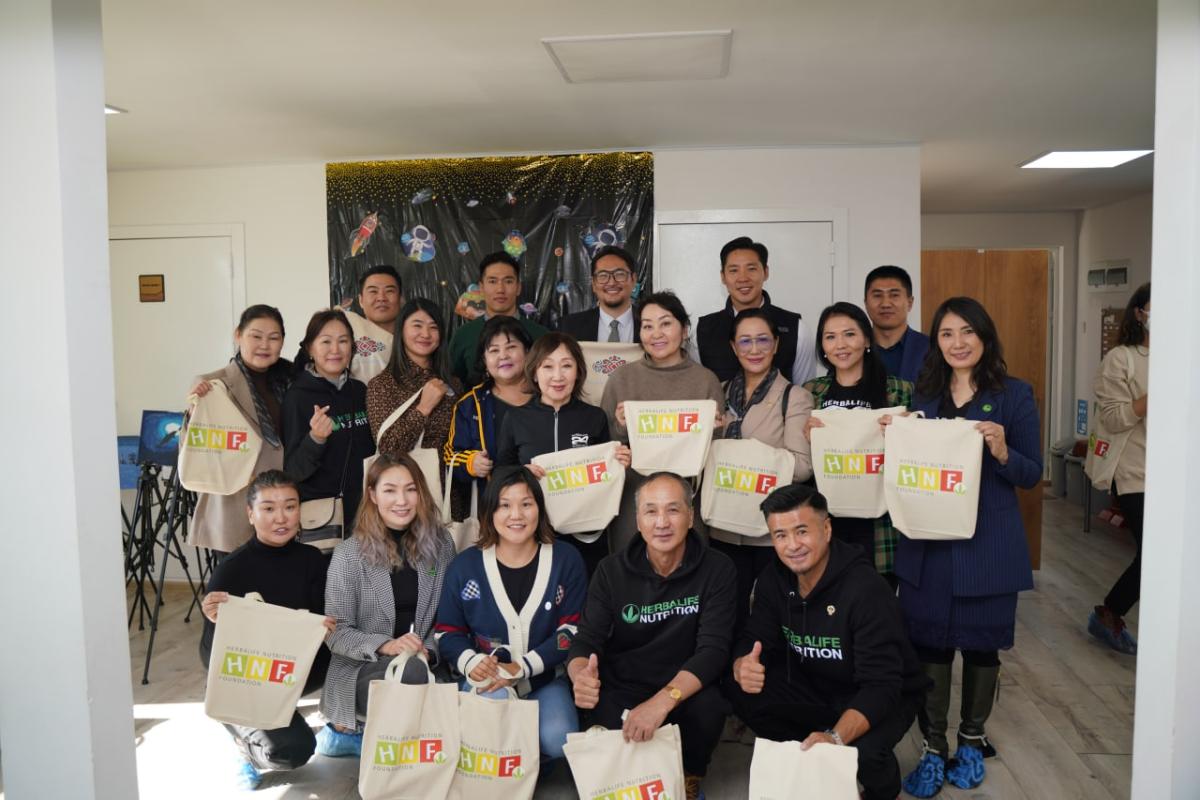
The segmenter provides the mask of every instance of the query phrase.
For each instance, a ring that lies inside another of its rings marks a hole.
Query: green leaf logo
[[[520,779],[520,778],[524,777],[525,773],[524,769],[520,766],[516,766],[512,771],[512,775],[516,778]]]
[[[442,764],[446,762],[446,757],[444,753],[439,751],[434,757],[434,762],[438,764]]]
[[[640,612],[639,607],[635,604],[627,604],[622,611],[622,618],[628,623],[633,623],[638,619]]]
[[[963,495],[966,491],[966,487],[963,483],[959,483],[954,487],[954,492],[959,495]]]

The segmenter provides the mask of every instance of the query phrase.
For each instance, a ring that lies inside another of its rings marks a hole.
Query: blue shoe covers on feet
[[[239,789],[246,791],[252,791],[258,788],[262,781],[262,775],[249,761],[243,761],[240,766],[237,775],[236,782]]]
[[[914,797],[923,798],[930,798],[937,794],[943,786],[946,778],[945,769],[945,762],[941,756],[935,753],[926,751],[916,767],[905,779],[903,783],[903,790]]]
[[[946,780],[956,787],[965,790],[976,788],[983,782],[985,775],[984,757],[981,750],[971,745],[960,745],[956,752],[953,765],[946,772]]]
[[[316,735],[316,753],[328,757],[336,757],[361,756],[362,742],[363,737],[362,733],[349,734],[338,731],[331,725],[327,723]]]

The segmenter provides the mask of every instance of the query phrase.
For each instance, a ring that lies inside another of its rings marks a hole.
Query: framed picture
[[[170,411],[143,410],[142,415],[141,429],[137,458],[138,463],[150,463],[172,467],[176,466],[179,446],[179,437],[183,424],[183,412]]]

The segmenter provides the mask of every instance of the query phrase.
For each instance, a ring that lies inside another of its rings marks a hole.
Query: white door
[[[819,314],[834,299],[834,227],[832,221],[660,222],[656,229],[655,289],[671,289],[679,296],[693,320],[723,307],[728,295],[720,280],[720,250],[729,240],[746,235],[768,247],[770,276],[764,286],[775,305],[800,313],[814,335]]]
[[[240,309],[234,308],[232,238],[228,236],[110,239],[111,289],[118,434],[138,435],[142,410],[184,410],[186,394],[195,376],[224,366],[233,354],[232,335]],[[139,298],[139,275],[163,275],[164,302],[141,302]]]

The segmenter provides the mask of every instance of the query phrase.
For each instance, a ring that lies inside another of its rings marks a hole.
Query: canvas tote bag
[[[443,485],[442,507],[447,529],[451,536],[455,546],[456,552],[460,553],[472,546],[478,541],[480,530],[480,525],[478,517],[478,486],[475,480],[471,479],[471,502],[469,515],[463,521],[451,521],[449,514],[451,499],[452,475],[452,467],[446,467]]]
[[[1111,490],[1117,465],[1134,428],[1118,433],[1111,432],[1102,423],[1099,413],[1092,413],[1093,425],[1089,435],[1084,467],[1085,472],[1091,480],[1093,487],[1103,491]],[[1130,367],[1125,377],[1125,383],[1132,384],[1134,377],[1131,361],[1126,360]],[[1096,377],[1099,384],[1101,376]]]
[[[235,403],[226,384],[220,380],[212,380],[211,389],[203,398],[193,394],[188,399],[192,407],[181,443],[178,464],[181,485],[190,491],[231,496],[250,484],[263,441],[260,435],[253,429]]]
[[[684,401],[624,401],[624,411],[632,455],[632,468],[645,476],[660,470],[671,471],[683,477],[694,477],[700,475],[705,465],[709,446],[712,440],[717,404],[712,399]]]
[[[746,536],[763,536],[769,532],[759,505],[766,496],[778,486],[789,484],[794,474],[795,455],[786,449],[776,448],[753,439],[731,440],[722,439],[713,442],[710,449],[701,490],[701,516],[704,522],[713,527]]]
[[[480,696],[475,690],[459,693],[460,747],[458,762],[449,794],[450,800],[528,800],[533,797],[539,772],[540,750],[537,701],[517,699],[515,692],[509,689],[506,698],[497,699]]]
[[[667,798],[683,800],[685,792],[680,733],[676,724],[659,727],[651,741],[637,743],[624,741],[621,730],[598,730],[568,734],[564,750],[581,800],[608,800],[612,798]]]
[[[975,428],[977,421],[964,419],[926,419],[918,414],[907,417],[895,417],[885,436],[884,482],[888,509],[894,526],[911,539],[940,540],[972,539],[975,531],[981,476],[983,437]]]
[[[454,683],[437,684],[426,664],[428,683],[415,685],[401,683],[405,663],[413,656],[406,652],[395,658],[389,665],[384,679],[371,681],[368,692],[368,705],[359,770],[359,791],[363,800],[429,800],[447,797],[459,757],[460,727],[459,723],[458,688]]]
[[[408,454],[419,465],[431,495],[436,499],[441,495],[441,472],[442,460],[438,449],[422,447],[424,434],[423,432]],[[422,391],[420,389],[398,406],[381,424],[376,440],[377,453],[363,459],[363,494],[366,495],[366,483],[368,471],[378,457],[378,449],[386,432],[420,397]],[[449,519],[449,503],[448,498],[443,501],[442,512],[444,521]]]
[[[551,526],[560,534],[573,534],[586,543],[594,541],[618,513],[625,480],[625,468],[615,459],[619,442],[612,442],[565,450],[535,456],[530,462],[545,469],[546,475],[539,482],[544,495]]]
[[[585,381],[582,393],[582,400],[599,407],[604,388],[610,375],[621,366],[641,359],[644,354],[640,344],[632,343],[602,342],[579,342],[585,364]]]
[[[858,756],[856,748],[819,742],[804,752],[797,741],[778,742],[758,737],[755,741],[750,772],[749,800],[858,800],[860,796],[857,787]]]
[[[812,411],[812,416],[822,421],[825,426],[811,428],[811,453],[817,487],[828,502],[830,512],[837,516],[872,519],[882,516],[887,510],[883,481],[884,435],[878,423],[880,417],[887,414],[897,417],[908,412],[904,407],[873,409],[831,407]]]
[[[207,677],[205,712],[209,717],[226,723],[264,730],[280,729],[290,723],[318,650],[326,635],[323,616],[308,612],[265,603],[258,593],[248,593],[244,598],[231,595],[219,608]]]

